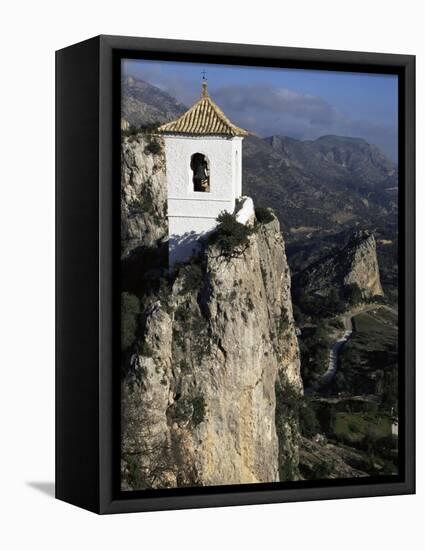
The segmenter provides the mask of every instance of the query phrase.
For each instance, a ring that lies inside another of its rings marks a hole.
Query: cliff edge
[[[225,255],[219,240],[206,243],[204,252],[187,264],[177,266],[171,271],[156,267],[154,277],[144,265],[135,284],[134,277],[123,278],[131,281],[122,293],[122,437],[122,490],[172,487],[269,482],[285,479],[296,479],[298,475],[298,426],[285,403],[286,395],[302,395],[299,352],[293,319],[289,271],[282,234],[276,217],[270,210],[261,222],[258,218],[244,248]],[[146,145],[143,137],[136,143],[123,145],[123,154],[127,155],[123,180],[126,196],[133,195],[143,205],[145,192],[150,195],[150,187],[145,184],[151,173],[135,173]],[[160,232],[147,241],[137,231],[125,241],[133,256],[153,247],[162,237]],[[130,225],[125,203],[122,211],[123,227],[143,228],[146,219],[142,209]],[[156,173],[156,183],[165,182],[160,169]],[[123,270],[134,269],[135,263],[124,262]],[[156,195],[163,201],[165,187]]]

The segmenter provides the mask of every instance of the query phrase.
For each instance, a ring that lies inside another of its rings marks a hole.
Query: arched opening
[[[200,153],[196,153],[191,156],[190,167],[193,173],[192,181],[193,183],[193,190],[199,192],[210,192],[210,175],[209,164],[208,160],[206,156]]]

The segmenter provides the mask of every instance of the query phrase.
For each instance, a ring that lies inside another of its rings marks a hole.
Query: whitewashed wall
[[[205,235],[215,227],[217,216],[224,211],[234,212],[235,198],[241,196],[242,190],[241,178],[242,138],[200,137],[174,136],[165,136],[166,167],[168,191],[169,245],[169,254],[170,266],[177,261],[186,261],[199,247],[199,237]],[[207,157],[210,171],[210,192],[197,192],[193,190],[193,173],[190,167],[191,158],[194,153],[201,153]]]
[[[242,145],[243,137],[236,137],[232,139],[233,149],[233,153],[234,165],[233,170],[234,170],[235,192],[236,198],[243,196],[242,189]]]

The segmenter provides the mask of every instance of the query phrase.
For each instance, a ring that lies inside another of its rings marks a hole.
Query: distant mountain
[[[122,79],[121,83],[122,97],[122,117],[132,125],[138,127],[146,124],[161,123],[168,121],[182,114],[187,108],[167,93],[156,87],[142,80],[130,76]]]
[[[375,224],[377,220],[396,212],[397,204],[394,198],[394,190],[397,186],[397,167],[375,147],[362,139],[333,136],[325,136],[313,141],[302,141],[287,137],[275,136],[263,139],[253,136],[244,139],[243,155],[244,189],[257,203],[270,204],[276,209],[281,223],[287,232],[290,242],[319,233],[335,233],[350,226]]]
[[[331,180],[355,186],[359,190],[369,187],[373,188],[377,186],[383,188],[397,186],[397,171],[394,163],[390,160],[375,146],[368,143],[362,138],[345,137],[332,135],[327,135],[314,140],[301,141],[281,136],[272,136],[265,139],[275,150],[281,153],[288,165],[296,166],[315,176],[322,174]]]

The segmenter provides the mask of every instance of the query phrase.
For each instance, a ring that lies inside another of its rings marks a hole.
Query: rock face
[[[158,285],[138,293],[141,313],[137,315],[134,342],[122,352],[122,486],[124,490],[149,488],[269,482],[298,477],[298,425],[279,403],[288,391],[296,395],[303,393],[298,344],[293,320],[289,273],[284,243],[276,217],[272,215],[267,222],[259,224],[243,253],[230,257],[222,256],[219,244],[210,244],[203,255],[192,262],[175,268],[171,274],[164,271]],[[162,168],[157,170],[151,188],[146,181],[152,181],[154,168],[162,162],[162,155],[146,155],[143,139],[123,145],[124,166],[123,184],[124,202],[122,213],[126,250],[138,253],[164,237],[166,225],[162,223],[153,228],[154,217],[142,209],[132,217],[129,206],[133,197],[152,196],[154,213],[163,221],[166,216],[161,206],[155,203],[155,198],[165,199],[165,181]],[[149,237],[142,232],[150,227]]]
[[[356,285],[359,289],[364,300],[376,296],[382,296],[383,292],[380,280],[379,267],[377,257],[375,236],[367,231],[358,231],[352,235],[345,247],[337,254],[327,256],[305,269],[300,275],[298,285],[307,292],[324,296],[328,295],[332,289],[345,290],[343,289]]]
[[[355,233],[345,248],[348,269],[344,277],[344,285],[348,285],[357,284],[365,297],[382,296],[383,292],[380,280],[380,276],[376,248],[376,241],[374,235],[366,231]]]
[[[140,246],[150,247],[155,246],[168,235],[167,206],[167,194],[165,168],[165,159],[162,138],[158,137],[153,138],[148,135],[137,134],[137,135],[123,138],[121,149],[121,233],[122,253],[123,257],[127,256],[132,250]]]

